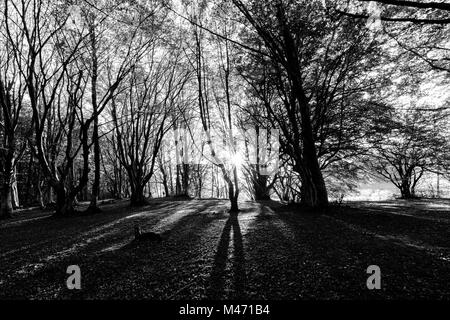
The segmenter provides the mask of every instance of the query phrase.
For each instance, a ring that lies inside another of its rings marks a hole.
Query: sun
[[[232,164],[237,167],[241,167],[242,166],[244,162],[244,158],[243,157],[240,153],[236,152],[232,152],[229,157],[231,164]]]

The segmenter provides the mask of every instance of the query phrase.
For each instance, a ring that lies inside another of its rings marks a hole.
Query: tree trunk
[[[177,164],[176,167],[176,179],[175,194],[176,196],[180,196],[181,194],[181,181],[180,177],[181,165]]]
[[[137,185],[132,188],[132,192],[130,200],[130,205],[133,206],[142,206],[146,204],[147,204],[146,197],[145,199],[144,192],[144,186],[138,185]]]
[[[50,205],[54,204],[54,199],[53,188],[49,185],[47,185],[46,196],[46,206],[50,204]]]
[[[90,210],[99,211],[98,204],[97,206],[99,196],[100,182],[100,148],[98,130],[98,118],[96,115],[94,122],[93,130],[94,150],[94,180],[92,186],[91,198],[90,205]]]
[[[188,192],[189,182],[189,177],[190,171],[189,164],[183,163],[183,167],[182,182],[182,195],[186,197],[190,194]]]
[[[163,181],[164,193],[165,193],[164,195],[165,197],[169,197],[170,194],[168,185],[167,180],[165,177]]]
[[[315,208],[319,208],[324,207],[328,205],[328,201],[327,192],[323,178],[321,174],[314,177],[311,171],[305,168],[306,174],[302,176],[301,199],[301,203],[309,207]]]
[[[164,189],[165,197],[169,197],[169,189],[168,182],[167,173],[164,167],[164,165],[161,157],[160,159],[160,168],[162,175],[162,182]]]
[[[58,217],[62,217],[74,214],[74,209],[73,204],[74,198],[70,197],[64,185],[60,185],[56,187],[55,186],[56,200],[56,205],[55,216]]]
[[[92,53],[92,76],[91,80],[92,92],[92,103],[94,116],[93,127],[93,131],[92,138],[94,146],[94,181],[92,187],[91,199],[90,204],[88,210],[95,213],[100,211],[97,204],[99,196],[100,190],[100,147],[99,136],[98,127],[99,129],[98,119],[99,115],[98,114],[97,91],[98,67],[96,40],[96,32],[93,22],[90,26],[90,37]]]
[[[10,218],[13,212],[12,195],[12,190],[13,168],[13,160],[10,152],[6,157],[4,164],[4,179],[3,183],[1,196],[0,217],[3,218]]]
[[[328,197],[325,182],[320,167],[317,155],[311,119],[311,112],[308,100],[303,89],[302,79],[300,67],[300,63],[294,39],[286,23],[285,13],[280,6],[278,14],[283,30],[283,36],[286,47],[287,70],[292,86],[291,90],[299,106],[301,125],[301,136],[302,148],[301,152],[302,160],[300,173],[302,180],[302,203],[310,207],[315,208],[324,207],[328,205]],[[290,114],[290,122],[296,126],[296,118]]]
[[[237,213],[239,212],[238,203],[238,194],[235,192],[233,184],[229,182],[228,185],[228,191],[230,203],[231,204],[229,212],[232,213]]]
[[[0,218],[5,219],[12,217],[13,209],[11,198],[11,187],[9,183],[4,183],[2,188],[1,197],[1,207]]]
[[[405,183],[400,186],[401,198],[404,199],[411,199],[415,198],[414,190],[411,189],[413,188],[410,188],[409,184]]]
[[[33,197],[29,196],[25,199],[24,200],[24,204],[30,206],[36,199],[35,194],[36,196],[35,190],[34,192],[32,191],[33,179],[35,179],[35,175],[33,174],[34,168],[33,152],[30,152],[30,157],[28,165],[28,168],[26,176],[27,178],[24,190],[24,194],[27,195],[33,195]]]
[[[299,170],[302,178],[302,192],[301,199],[302,203],[310,207],[315,208],[324,207],[328,205],[328,196],[326,187],[320,167],[317,155],[313,136],[313,132],[311,122],[310,109],[303,92],[297,89],[296,91],[299,104],[300,104],[302,125],[302,168]]]
[[[234,196],[230,198],[230,202],[231,206],[229,212],[232,213],[238,213],[239,211],[238,202],[238,198]]]
[[[39,177],[37,185],[38,193],[38,198],[39,204],[41,209],[45,209],[45,205],[44,194],[42,187],[43,187],[44,181],[41,181],[41,178]]]
[[[257,172],[254,176],[253,185],[254,193],[254,197],[255,201],[271,200],[270,199],[269,191],[270,193],[270,191],[267,185],[267,182],[268,176],[258,174]]]
[[[13,181],[11,185],[11,204],[14,210],[15,209],[19,209],[20,208],[19,191],[18,193],[17,181]]]

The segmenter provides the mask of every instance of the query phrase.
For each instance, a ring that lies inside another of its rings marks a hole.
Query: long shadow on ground
[[[225,283],[226,279],[225,276],[227,269],[227,264],[231,257],[232,264],[233,282],[234,291],[230,298],[235,299],[240,299],[245,298],[244,292],[246,285],[246,281],[245,262],[243,242],[237,214],[232,214],[228,219],[223,229],[219,243],[217,248],[212,272],[210,277],[207,298],[215,300],[222,299],[227,296],[225,290]],[[232,244],[233,248],[233,256],[229,255],[231,232],[233,235],[233,240]]]

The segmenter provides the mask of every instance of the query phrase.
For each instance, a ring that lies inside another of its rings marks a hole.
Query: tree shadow
[[[233,252],[232,267],[233,279],[232,279],[234,290],[232,293],[231,299],[241,299],[245,297],[246,279],[244,250],[241,231],[237,214],[232,214],[226,222],[218,245],[213,267],[209,281],[209,286],[206,293],[208,299],[212,299],[216,300],[223,299],[225,295],[228,254],[231,238],[231,231],[233,231]]]
[[[147,231],[155,231],[152,227],[157,221],[158,216],[148,217],[134,217],[107,229],[103,228],[97,232],[101,235],[106,231],[114,231],[114,237],[106,236],[94,242],[89,242],[89,248],[72,252],[59,256],[50,263],[44,263],[36,269],[34,260],[30,260],[30,272],[22,273],[13,281],[7,282],[0,293],[0,298],[5,297],[12,292],[18,291],[16,298],[39,297],[39,288],[46,283],[50,288],[54,283],[58,284],[58,298],[64,299],[98,297],[113,297],[117,294],[129,295],[141,299],[146,295],[158,299],[165,298],[177,290],[178,279],[166,280],[180,272],[168,267],[193,258],[191,249],[197,248],[202,239],[205,230],[209,228],[210,224],[218,220],[224,221],[226,217],[225,209],[218,213],[212,213],[212,209],[217,210],[215,201],[180,203],[176,210],[192,210],[192,212],[178,219],[160,232],[164,242],[158,243],[153,241],[133,242],[133,221],[140,221]],[[82,270],[89,270],[83,273],[83,289],[74,296],[72,292],[65,287],[66,273],[66,267],[72,264],[79,265]],[[139,290],[131,290],[122,284],[133,283]],[[161,213],[161,219],[174,212]],[[183,273],[183,277],[190,275],[189,271]],[[178,294],[183,298],[183,291]],[[117,285],[118,289],[113,288]]]

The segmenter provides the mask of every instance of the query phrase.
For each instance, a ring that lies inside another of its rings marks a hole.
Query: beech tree
[[[11,47],[6,39],[2,38],[1,44],[3,49],[0,49],[0,70],[2,70],[0,77],[0,135],[1,139],[0,160],[0,171],[2,182],[0,204],[1,202],[0,218],[10,218],[13,211],[19,204],[16,183],[16,170],[17,164],[26,149],[26,136],[27,126],[24,122],[24,116],[22,111],[24,108],[24,97],[26,88],[23,79],[20,75],[11,50]]]
[[[201,2],[191,7],[190,18],[194,47],[190,60],[191,65],[196,75],[197,98],[201,124],[203,133],[210,152],[209,160],[219,168],[226,183],[228,191],[228,197],[230,201],[230,213],[236,214],[239,210],[238,199],[240,191],[239,187],[238,170],[237,165],[232,160],[237,151],[236,149],[234,114],[232,103],[231,82],[231,49],[229,40],[226,36],[220,39],[216,47],[218,52],[217,63],[219,70],[215,77],[212,76],[213,72],[206,61],[207,61],[205,38],[206,36],[203,25],[207,8],[205,3]],[[213,128],[217,126],[216,135],[218,131],[222,136],[222,147],[218,144],[218,139],[213,140]],[[213,86],[211,79],[220,79],[220,89]],[[218,148],[225,148],[228,157],[221,156]],[[225,23],[222,30],[226,34],[230,31]],[[210,92],[212,87],[215,94]],[[215,118],[215,111],[219,113]]]
[[[99,117],[111,100],[117,93],[119,86],[134,65],[145,52],[154,39],[165,18],[165,14],[158,2],[150,2],[145,6],[135,3],[129,6],[120,2],[103,1],[94,6],[87,2],[79,8],[79,18],[76,22],[87,30],[86,40],[87,54],[84,58],[84,63],[83,67],[89,70],[89,77],[92,109],[92,136],[94,163],[94,177],[92,185],[91,199],[88,211],[94,213],[99,211],[97,204],[100,191],[101,152],[100,148]],[[156,34],[148,34],[149,29]],[[122,50],[123,54],[117,55]],[[132,19],[137,20],[135,24]]]
[[[442,112],[438,113],[432,112],[424,115],[423,111],[411,109],[402,114],[394,114],[391,120],[387,120],[385,124],[385,130],[373,136],[371,142],[373,145],[371,158],[367,161],[371,169],[375,171],[378,175],[387,179],[399,189],[402,198],[407,199],[416,197],[415,191],[419,182],[426,172],[443,173],[449,159],[446,151],[447,147],[447,141],[440,127],[444,122],[445,117]]]
[[[76,146],[73,145],[73,138],[78,118],[77,110],[81,111],[79,102],[83,94],[82,76],[74,72],[72,63],[77,52],[82,49],[82,38],[65,32],[64,28],[69,17],[66,7],[50,2],[46,2],[35,0],[29,0],[16,4],[5,1],[4,6],[6,37],[13,53],[15,65],[26,86],[27,94],[32,113],[32,123],[33,141],[30,145],[32,151],[38,160],[49,183],[56,192],[56,215],[65,215],[73,212],[73,199],[80,188],[67,188],[67,184],[74,159],[80,150],[87,151],[88,146],[82,138]],[[86,138],[87,128],[84,128],[79,135]],[[87,172],[81,180],[79,186],[87,181]]]
[[[96,110],[89,112],[85,102],[89,76],[85,72],[86,57],[93,57],[89,51],[92,47],[92,27],[80,20],[73,22],[75,27],[67,23],[73,20],[73,9],[64,4],[34,0],[28,0],[16,5],[5,1],[5,22],[7,39],[14,55],[14,62],[24,80],[32,113],[32,129],[34,142],[30,146],[41,166],[45,177],[56,193],[56,215],[64,215],[74,213],[73,204],[75,197],[88,181],[90,147],[97,140],[95,135],[89,139],[91,125],[93,124],[111,99],[120,83],[145,51],[149,42],[138,37],[141,24],[131,25],[128,31],[129,40],[118,44],[109,54],[115,53],[115,60],[109,60],[108,86]],[[82,150],[83,171],[76,187],[72,184],[74,161]],[[79,140],[74,140],[77,133]]]
[[[144,188],[155,172],[158,156],[163,139],[171,127],[170,115],[174,113],[175,106],[179,101],[180,96],[189,75],[178,68],[179,55],[166,52],[158,58],[157,47],[154,46],[146,57],[150,56],[148,63],[142,62],[135,66],[128,80],[129,82],[128,89],[113,100],[111,112],[114,125],[114,133],[120,162],[127,172],[131,190],[131,205],[136,206],[145,204]]]
[[[250,68],[243,66],[243,75],[267,112],[267,117],[273,126],[280,129],[281,152],[288,155],[293,169],[300,175],[302,184],[301,191],[302,202],[306,205],[314,207],[326,206],[328,202],[327,190],[323,172],[329,166],[344,159],[358,156],[361,152],[359,143],[368,132],[371,120],[376,118],[378,110],[370,107],[363,95],[378,89],[384,81],[374,82],[369,75],[376,61],[383,61],[378,53],[380,42],[371,40],[371,35],[365,24],[342,18],[330,12],[317,1],[310,3],[303,1],[296,3],[285,1],[274,1],[269,6],[252,1],[232,1],[252,27],[258,38],[250,33],[245,37],[261,53],[249,52]]]

